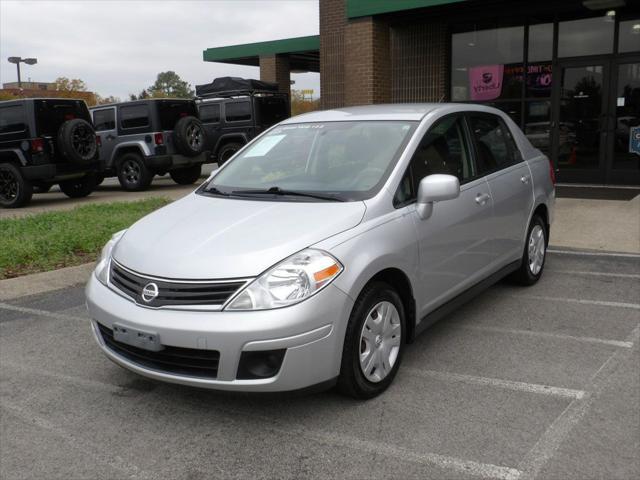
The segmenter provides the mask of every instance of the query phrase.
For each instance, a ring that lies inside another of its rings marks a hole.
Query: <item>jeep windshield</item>
[[[232,195],[262,199],[283,199],[294,201],[304,199],[303,193],[339,200],[360,200],[370,198],[378,192],[386,180],[415,129],[418,122],[402,121],[346,121],[291,124],[278,126],[247,147],[200,189],[200,193],[219,195]],[[314,197],[307,195],[308,202]]]
[[[198,118],[198,114],[196,106],[194,102],[186,100],[157,100],[158,111],[160,122],[161,130],[173,130],[175,125],[181,117],[190,116]]]
[[[50,99],[46,100],[38,100],[34,101],[34,105],[37,131],[37,135],[50,136],[55,136],[63,123],[68,120],[76,119],[81,119],[91,123],[91,120],[88,109],[84,101],[78,100],[65,100]]]

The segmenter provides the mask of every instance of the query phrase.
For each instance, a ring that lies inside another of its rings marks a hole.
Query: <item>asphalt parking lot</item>
[[[543,280],[531,289],[500,283],[431,328],[408,349],[396,381],[384,395],[367,402],[355,401],[330,392],[308,395],[255,395],[227,394],[156,383],[130,373],[109,362],[96,347],[90,333],[81,286],[0,303],[0,469],[1,479],[175,478],[192,480],[210,478],[393,478],[440,479],[491,478],[502,479],[625,479],[640,478],[640,358],[638,344],[640,332],[640,256],[566,253],[550,253]]]

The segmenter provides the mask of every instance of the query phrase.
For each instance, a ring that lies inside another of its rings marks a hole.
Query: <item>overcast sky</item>
[[[104,96],[115,95],[122,99],[152,85],[158,72],[172,69],[192,85],[206,83],[219,76],[242,76],[248,78],[259,78],[258,67],[237,66],[202,61],[202,51],[206,48],[318,34],[318,0],[210,0],[190,1],[168,0],[0,0],[0,83],[17,81],[16,67],[6,61],[8,56],[37,57],[38,65],[22,65],[22,78],[49,82],[60,76],[83,79],[90,90]],[[319,95],[319,74],[292,74],[296,88],[313,88]]]

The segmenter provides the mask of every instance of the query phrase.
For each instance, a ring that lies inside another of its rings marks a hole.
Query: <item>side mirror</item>
[[[425,220],[431,216],[434,202],[444,201],[457,198],[460,193],[460,186],[458,178],[452,175],[440,174],[433,174],[425,177],[420,181],[417,196],[417,212],[421,219]]]

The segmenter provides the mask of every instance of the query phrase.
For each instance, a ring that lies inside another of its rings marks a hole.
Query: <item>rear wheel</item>
[[[129,191],[140,191],[148,188],[153,178],[153,173],[145,164],[141,156],[135,153],[125,153],[119,160],[117,164],[117,175],[120,183],[123,189]]]
[[[228,160],[238,151],[244,146],[239,143],[227,143],[220,148],[218,152],[217,158],[217,162],[220,167]]]
[[[33,193],[33,185],[23,177],[19,170],[15,165],[7,163],[0,163],[0,206],[4,208],[17,208],[28,204],[32,197]]]
[[[527,286],[535,284],[540,278],[542,274],[546,257],[547,237],[547,230],[545,222],[539,215],[535,215],[532,219],[529,226],[521,264],[519,269],[512,274],[510,278],[519,284]]]
[[[169,172],[171,177],[175,183],[182,185],[189,185],[194,183],[200,178],[201,172],[201,165],[195,165],[190,167],[173,170]]]
[[[95,177],[92,173],[80,178],[62,181],[59,185],[62,192],[67,196],[71,198],[82,198],[87,196],[92,193],[95,187]]]
[[[60,152],[65,158],[74,163],[79,164],[85,164],[94,160],[97,155],[97,145],[95,132],[90,123],[82,119],[75,118],[64,122],[59,129],[57,139],[57,145]]]
[[[195,117],[191,116],[187,116],[180,119],[174,127],[174,142],[179,152],[186,156],[191,157],[196,156],[204,151],[205,137],[205,132],[201,121]]]
[[[395,376],[401,362],[405,340],[406,323],[404,307],[399,294],[385,283],[377,282],[366,286],[355,303],[346,331],[338,387],[341,392],[354,397],[364,399],[375,397],[388,388]]]

